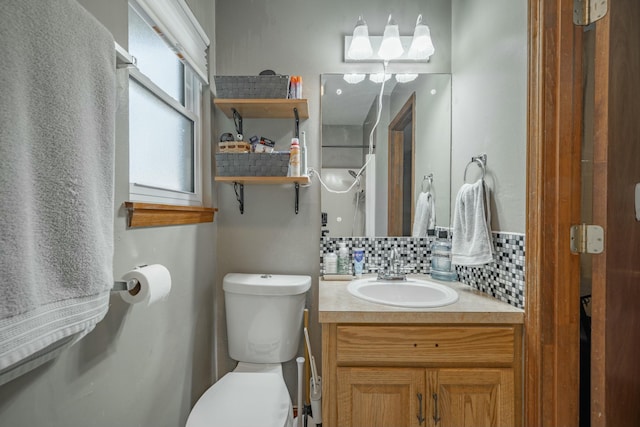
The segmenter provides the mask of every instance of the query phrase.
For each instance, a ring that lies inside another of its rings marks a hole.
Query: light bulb
[[[403,54],[404,50],[401,43],[399,33],[398,25],[393,19],[391,15],[389,15],[388,22],[385,28],[382,41],[378,53],[381,58],[386,61],[398,58]]]
[[[406,83],[410,82],[414,80],[418,77],[418,74],[410,73],[406,73],[404,74],[396,74],[395,78],[397,82],[402,83]]]
[[[428,59],[435,51],[435,49],[430,34],[430,30],[428,26],[422,22],[422,15],[420,14],[417,19],[416,25],[411,45],[408,52],[407,57],[414,60],[421,60]]]
[[[384,79],[385,82],[389,80],[391,78],[391,74],[378,73],[376,74],[371,74],[369,77],[370,81],[374,83],[382,83]]]
[[[348,57],[355,60],[360,60],[370,58],[373,52],[370,42],[368,32],[368,27],[362,16],[360,16],[354,29],[353,36],[347,54]]]
[[[351,73],[352,74],[347,74],[343,75],[343,80],[350,84],[356,84],[361,82],[366,78],[365,74]]]

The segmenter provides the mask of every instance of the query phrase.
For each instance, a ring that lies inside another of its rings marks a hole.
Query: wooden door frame
[[[402,206],[402,196],[404,192],[402,180],[400,178],[400,187],[403,191],[398,192],[396,188],[392,185],[392,171],[395,165],[393,152],[397,155],[397,147],[404,142],[404,133],[402,130],[410,121],[411,125],[412,165],[411,165],[413,173],[415,173],[415,148],[416,94],[414,91],[390,123],[388,127],[388,183],[387,187],[388,194],[387,235],[402,235],[402,233],[390,233],[389,231],[398,224],[402,224],[402,207],[398,208],[398,206]],[[411,201],[415,200],[415,185],[413,185],[411,191]],[[413,224],[414,208],[412,204],[411,211],[411,224]],[[400,225],[400,231],[402,231],[402,225]]]
[[[581,29],[573,25],[573,0],[529,0],[529,78],[528,101],[527,193],[525,322],[524,393],[524,426],[577,426],[579,417],[579,258],[569,252],[569,227],[580,221],[580,152],[582,121]]]

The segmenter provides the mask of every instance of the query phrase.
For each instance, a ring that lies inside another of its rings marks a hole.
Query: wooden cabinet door
[[[338,410],[337,425],[341,427],[397,427],[402,426],[413,427],[425,427],[424,419],[419,420],[420,416],[425,417],[425,369],[419,368],[362,368],[338,367],[337,372],[337,400]],[[418,393],[422,398],[422,407],[419,403]]]
[[[433,412],[429,416],[437,417],[436,426],[441,427],[509,427],[515,425],[514,378],[514,373],[512,369],[471,368],[473,369],[442,369],[438,370],[436,393],[428,396],[431,400],[429,407],[433,407]]]

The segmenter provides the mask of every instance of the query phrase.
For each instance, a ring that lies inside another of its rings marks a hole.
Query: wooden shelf
[[[244,214],[244,184],[251,184],[272,185],[283,184],[292,184],[295,190],[294,209],[297,215],[299,211],[299,190],[300,186],[308,186],[311,181],[309,176],[294,177],[266,176],[218,176],[214,179],[219,182],[233,184],[239,206],[240,213]]]
[[[306,185],[310,184],[310,177],[308,176],[294,177],[282,176],[216,176],[214,181],[225,183],[252,184],[274,185],[277,184],[295,184]]]
[[[213,222],[215,213],[219,209],[193,206],[183,206],[132,202],[126,201],[124,205],[128,212],[128,226],[132,228],[137,227],[194,224],[208,222]]]
[[[300,119],[309,119],[308,104],[308,99],[214,99],[214,104],[229,118],[233,117],[232,109],[236,110],[245,118],[295,118],[294,111],[295,107],[298,111],[298,115]]]

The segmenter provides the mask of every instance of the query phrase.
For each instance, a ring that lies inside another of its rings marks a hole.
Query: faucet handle
[[[409,273],[413,273],[413,270],[418,266],[415,264],[404,264],[401,268],[402,272],[406,274]]]

